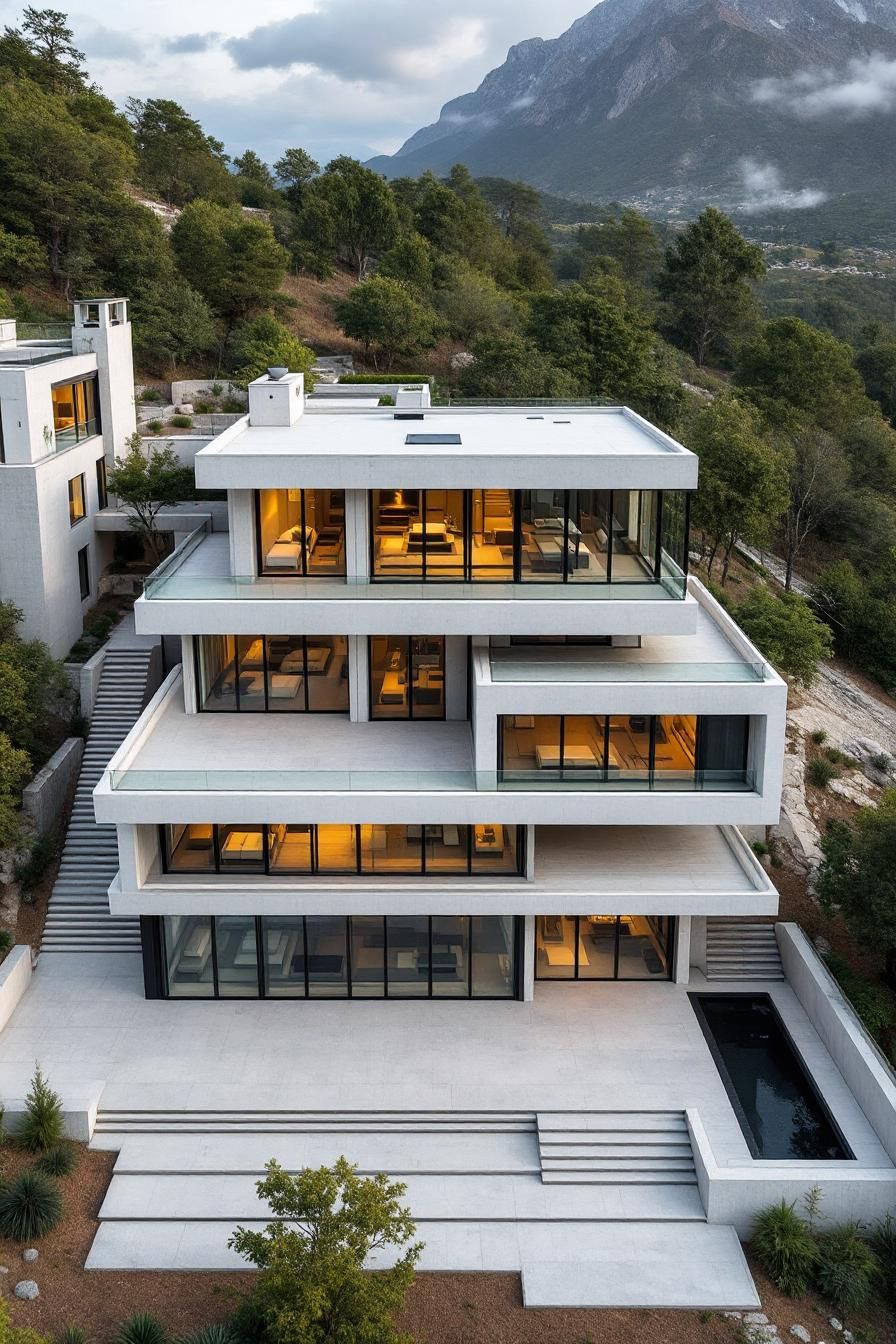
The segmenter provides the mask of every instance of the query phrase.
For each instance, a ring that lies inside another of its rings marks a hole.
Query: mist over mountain
[[[488,74],[477,89],[445,104],[437,122],[416,132],[395,155],[376,157],[370,164],[390,177],[447,171],[454,162],[464,162],[474,174],[520,178],[553,193],[593,200],[619,199],[648,206],[697,206],[708,200],[738,211],[809,210],[852,194],[869,201],[892,200],[896,174],[896,3],[892,0],[604,0],[555,40],[530,39],[511,48],[504,64]]]

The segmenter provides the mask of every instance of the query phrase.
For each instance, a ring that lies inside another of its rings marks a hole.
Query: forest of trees
[[[831,304],[761,302],[764,256],[721,212],[710,208],[679,231],[662,230],[631,209],[593,207],[562,251],[552,246],[539,193],[525,184],[491,177],[478,182],[459,164],[447,176],[387,181],[345,155],[322,167],[301,147],[290,148],[270,167],[250,148],[232,160],[177,101],[132,99],[119,111],[90,80],[64,14],[26,7],[20,26],[0,35],[0,307],[24,319],[42,316],[83,291],[129,296],[140,370],[163,375],[185,366],[249,378],[272,362],[308,369],[313,356],[294,335],[301,311],[283,287],[286,276],[352,277],[334,318],[369,367],[384,371],[431,370],[451,396],[605,398],[625,402],[684,440],[701,458],[700,491],[692,512],[693,541],[725,595],[738,542],[782,553],[789,573],[808,566],[815,579],[814,611],[833,632],[835,647],[890,687],[896,682],[896,331],[884,307],[866,320],[844,297]],[[794,670],[807,639],[830,640],[798,598],[771,610],[754,602],[740,617],[757,632],[790,631]],[[169,233],[140,196],[175,206],[179,213]]]

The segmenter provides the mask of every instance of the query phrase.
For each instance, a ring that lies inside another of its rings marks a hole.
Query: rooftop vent
[[[421,421],[425,419],[423,412],[400,412],[396,411],[393,418],[396,420],[408,420]]]
[[[439,445],[460,445],[462,441],[459,433],[411,433],[406,436],[405,443],[412,446]]]

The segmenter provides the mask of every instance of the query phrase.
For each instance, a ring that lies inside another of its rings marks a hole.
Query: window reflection
[[[374,636],[369,639],[370,696],[370,719],[443,719],[445,715],[445,641],[443,636]]]
[[[214,991],[214,978],[211,919],[207,916],[172,915],[164,917],[163,922],[168,994],[173,997],[209,997]]]
[[[536,918],[536,978],[555,980],[591,979],[598,980],[628,979],[663,980],[670,978],[672,971],[672,945],[675,920],[665,916],[604,915],[574,916],[547,915]]]
[[[349,709],[348,641],[346,636],[246,636],[208,635],[196,637],[196,660],[199,704],[204,712],[347,713]]]
[[[259,573],[272,575],[337,577],[345,575],[345,496],[343,490],[286,488],[282,489],[264,489],[256,492]]]
[[[51,391],[56,448],[60,449],[93,436],[99,432],[97,382],[95,376],[87,379],[55,386]]]

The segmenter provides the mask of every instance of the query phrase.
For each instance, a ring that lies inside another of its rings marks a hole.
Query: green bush
[[[23,1242],[38,1239],[52,1230],[59,1222],[62,1216],[63,1208],[61,1196],[55,1182],[45,1174],[36,1170],[26,1170],[8,1182],[0,1191],[0,1236]]]
[[[163,398],[159,389],[149,387],[143,390],[140,395],[140,400],[145,403],[154,403],[161,402]]]
[[[889,772],[893,765],[893,758],[886,752],[876,754],[870,758],[870,762],[874,768],[884,772]]]
[[[757,857],[762,858],[769,854],[769,846],[763,841],[757,840],[751,843],[753,851]]]
[[[146,427],[152,434],[160,434],[164,428],[164,421],[158,418],[153,418],[147,422]]]
[[[147,1312],[136,1312],[120,1325],[115,1335],[115,1344],[166,1344],[166,1336],[164,1328],[157,1318]]]
[[[222,403],[222,411],[226,413],[235,414],[244,414],[247,408],[245,403],[238,398],[234,397],[227,397]]]
[[[193,400],[193,409],[195,414],[209,414],[214,412],[216,408],[213,403],[203,400]]]
[[[192,1334],[180,1337],[176,1344],[236,1344],[236,1338],[229,1324],[211,1324]]]
[[[880,1266],[880,1278],[884,1295],[892,1305],[896,1305],[896,1221],[890,1213],[872,1227],[869,1240],[872,1248],[876,1255]]]
[[[360,374],[342,375],[337,381],[341,384],[404,384],[432,383],[432,376],[428,374],[412,374]]]
[[[807,1225],[795,1212],[795,1205],[783,1200],[779,1203],[761,1211],[754,1222],[751,1244],[759,1262],[780,1291],[789,1296],[803,1296],[809,1288],[817,1254],[816,1244]]]
[[[174,414],[170,420],[170,426],[177,428],[191,428],[193,423],[191,415],[179,414]]]
[[[54,1177],[65,1177],[72,1173],[77,1165],[78,1157],[77,1149],[71,1143],[60,1143],[46,1150],[38,1160],[36,1164],[36,1169],[47,1175]]]
[[[87,1335],[85,1331],[82,1327],[70,1324],[64,1327],[56,1338],[55,1344],[87,1344]]]
[[[59,1096],[49,1085],[39,1065],[36,1065],[27,1097],[25,1114],[16,1133],[16,1140],[20,1146],[31,1152],[43,1152],[58,1145],[64,1138],[64,1128],[61,1102]]]
[[[831,764],[843,764],[848,758],[838,748],[830,747],[825,750],[824,756]]]
[[[808,781],[817,788],[824,789],[832,779],[838,777],[838,770],[832,762],[822,756],[811,760],[807,763],[806,774]]]
[[[884,986],[870,981],[852,969],[844,958],[833,952],[824,957],[826,964],[843,992],[855,1009],[869,1033],[877,1039],[896,1023],[896,1005],[891,995]]]
[[[825,730],[821,729],[813,730],[810,735],[811,741],[817,745],[823,745],[827,739],[827,734]]]
[[[25,892],[31,892],[40,882],[55,857],[56,849],[56,837],[51,833],[44,832],[36,836],[31,842],[27,857],[18,861],[15,866],[16,879]]]
[[[0,929],[0,956],[5,955],[13,945],[14,939],[13,935],[8,929]]]
[[[878,1269],[878,1259],[868,1241],[862,1237],[860,1225],[854,1221],[834,1228],[819,1238],[815,1271],[817,1286],[826,1299],[842,1311],[856,1310],[865,1305],[871,1296]]]

